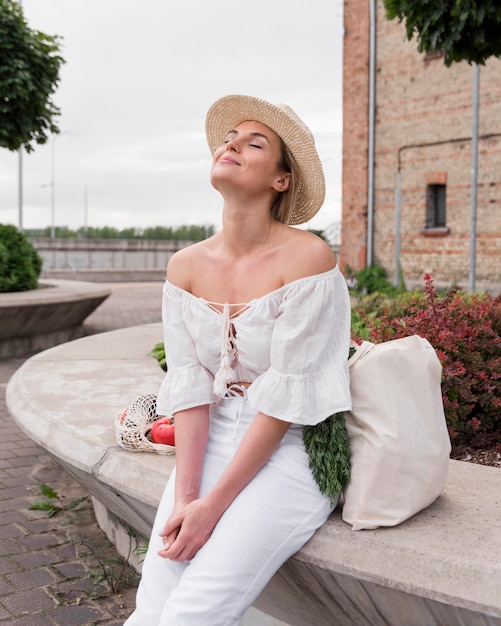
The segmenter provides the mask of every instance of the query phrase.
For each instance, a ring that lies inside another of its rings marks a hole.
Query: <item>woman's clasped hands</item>
[[[158,551],[159,556],[175,561],[182,562],[192,559],[209,538],[220,517],[209,504],[205,498],[200,498],[187,503],[177,504],[160,534],[163,539],[164,548]]]

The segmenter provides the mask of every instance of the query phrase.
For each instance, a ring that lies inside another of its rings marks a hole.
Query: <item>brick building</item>
[[[385,267],[391,280],[395,277],[399,258],[407,287],[422,286],[424,273],[431,273],[438,286],[460,285],[468,289],[470,263],[473,97],[474,69],[466,62],[446,68],[442,57],[417,53],[417,40],[407,41],[403,24],[386,19],[382,1],[375,2],[374,19],[370,17],[370,0],[345,0],[344,76],[343,187],[341,264],[357,270],[373,262]],[[476,291],[488,289],[498,293],[501,289],[501,60],[491,59],[480,69],[475,284]],[[371,23],[374,32],[375,64],[370,72],[370,41]],[[374,131],[371,136],[371,107]],[[372,83],[374,98],[370,98]]]

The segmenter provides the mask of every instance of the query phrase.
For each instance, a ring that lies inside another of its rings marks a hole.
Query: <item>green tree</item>
[[[448,67],[454,62],[466,61],[483,65],[490,56],[501,57],[501,2],[497,0],[423,0],[419,2],[415,0],[383,0],[388,19],[397,18],[401,21],[405,20],[406,33],[409,40],[416,34],[418,39],[418,51],[423,52],[440,51],[444,53],[444,62]]]
[[[138,229],[134,227],[127,227],[129,228],[124,228],[120,231],[119,236],[120,239],[138,239],[142,238],[140,229]]]
[[[213,225],[184,225],[175,228],[171,227],[158,226],[145,228],[144,230],[136,227],[129,227],[118,230],[117,228],[105,226],[101,227],[79,227],[76,231],[66,226],[55,226],[55,238],[103,239],[127,239],[156,240],[175,240],[198,241],[205,239],[213,235],[215,230]],[[52,227],[46,227],[42,229],[30,229],[25,231],[29,237],[50,237]]]
[[[12,0],[0,0],[0,146],[15,151],[23,145],[28,153],[34,150],[34,144],[45,144],[49,134],[60,132],[54,121],[60,112],[51,99],[58,85],[60,68],[64,61],[59,54],[59,38],[29,29],[25,20],[20,5]]]

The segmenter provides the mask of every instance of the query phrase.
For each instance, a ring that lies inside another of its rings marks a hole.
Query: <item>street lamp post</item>
[[[50,234],[50,238],[55,238],[55,173],[55,143],[56,135],[53,135],[52,139],[51,150],[51,183],[43,184],[42,187],[51,187],[51,219]]]
[[[18,222],[19,230],[23,232],[23,150],[22,145],[18,150]]]
[[[55,145],[56,135],[53,135],[52,144],[51,172],[51,228],[50,235],[53,240],[55,237]]]
[[[23,148],[21,145],[18,151],[18,210],[19,230],[23,232]],[[22,0],[19,0],[19,4],[22,8]]]

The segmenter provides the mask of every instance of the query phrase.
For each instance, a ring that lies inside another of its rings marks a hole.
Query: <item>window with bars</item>
[[[446,184],[428,184],[427,186],[426,219],[426,228],[429,229],[446,227]]]

